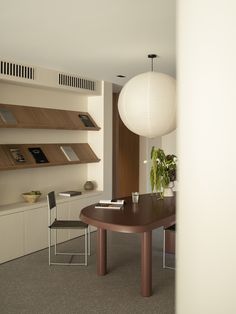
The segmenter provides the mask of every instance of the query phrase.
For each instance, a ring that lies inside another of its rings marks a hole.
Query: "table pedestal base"
[[[98,228],[97,231],[97,274],[101,276],[105,275],[107,272],[107,231],[104,229]]]
[[[144,297],[148,297],[152,295],[152,231],[142,233],[141,244],[141,295]],[[107,273],[107,230],[99,228],[97,230],[97,275],[102,276]]]
[[[143,297],[148,297],[152,295],[152,231],[150,231],[142,233],[141,246],[141,293]]]

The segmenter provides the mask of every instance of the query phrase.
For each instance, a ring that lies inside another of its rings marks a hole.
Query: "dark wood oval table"
[[[131,197],[125,197],[125,206],[121,209],[99,208],[95,208],[95,204],[83,208],[80,214],[80,219],[84,222],[93,226],[97,227],[97,275],[105,275],[107,272],[107,230],[126,233],[141,233],[141,294],[145,297],[151,296],[152,292],[152,230],[163,226],[167,227],[175,223],[175,217],[176,201],[175,196],[162,199],[158,199],[157,195],[149,194],[139,195],[139,203],[132,203]]]

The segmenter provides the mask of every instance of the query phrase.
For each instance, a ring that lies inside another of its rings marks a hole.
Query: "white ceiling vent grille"
[[[75,88],[84,89],[91,91],[95,91],[96,89],[96,81],[94,81],[86,79],[79,77],[73,76],[66,74],[59,73],[58,80],[59,85],[71,87]]]
[[[12,60],[6,60],[0,59],[0,84],[2,80],[4,83],[17,84],[25,86],[30,86],[51,88],[63,91],[69,91],[90,96],[97,95],[101,95],[101,90],[102,82],[97,80],[90,79],[85,77],[82,77],[78,74],[68,73],[64,73],[60,71],[45,68],[33,65],[26,65],[16,61]]]
[[[25,79],[34,80],[35,72],[35,71],[34,67],[27,66],[20,64],[10,62],[6,61],[1,61],[0,66],[0,74],[5,75],[9,77],[14,77],[23,78]]]

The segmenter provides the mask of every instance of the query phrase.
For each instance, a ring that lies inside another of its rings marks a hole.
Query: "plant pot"
[[[168,186],[169,187],[164,188],[163,196],[166,197],[173,197],[174,195],[173,189],[174,185],[174,182],[170,182]]]

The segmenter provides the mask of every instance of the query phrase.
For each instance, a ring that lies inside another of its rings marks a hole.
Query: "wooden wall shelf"
[[[99,162],[100,160],[93,151],[90,146],[86,143],[65,143],[63,144],[12,144],[0,145],[0,170],[22,169],[27,168],[32,168],[50,166],[66,165],[88,163]]]
[[[35,107],[3,104],[0,104],[0,128],[23,128],[46,129],[53,129],[76,130],[93,130],[95,131],[100,129],[95,122],[91,116],[87,112],[83,112],[64,110],[54,109]]]

